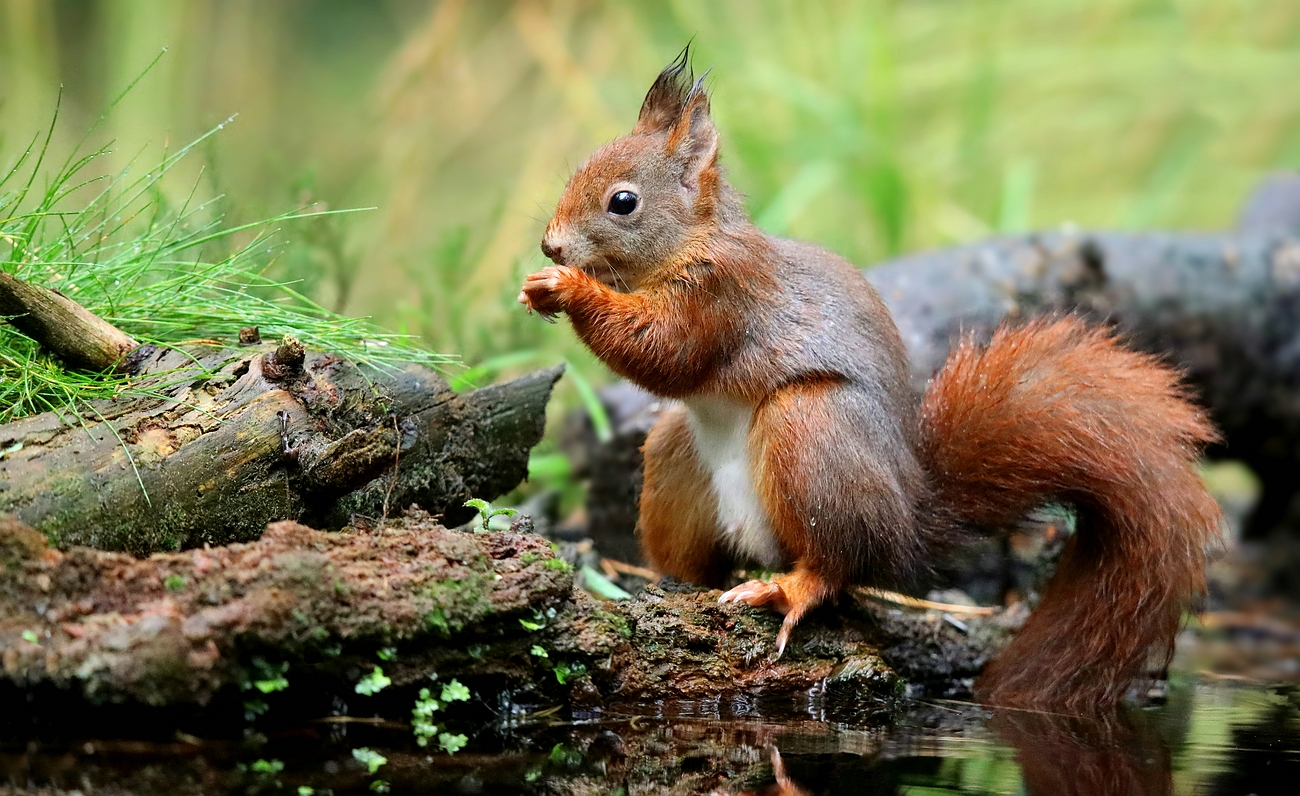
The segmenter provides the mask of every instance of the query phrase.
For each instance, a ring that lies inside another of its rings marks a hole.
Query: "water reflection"
[[[1172,756],[1145,713],[1132,713],[1085,719],[1044,714],[1000,711],[994,714],[988,725],[1004,743],[1015,749],[1015,759],[1020,768],[1025,792],[1034,796],[1056,794],[1063,796],[1160,796],[1173,793]]]
[[[1155,794],[1279,794],[1300,792],[1300,690],[1207,680],[1175,687],[1165,705],[1093,721],[1020,711],[991,713],[960,702],[912,702],[887,725],[863,713],[821,714],[761,711],[704,717],[664,705],[639,716],[596,714],[565,722],[551,717],[489,728],[472,735],[470,747],[454,756],[432,754],[413,745],[409,730],[386,723],[284,728],[253,744],[237,738],[214,740],[185,735],[169,741],[36,740],[0,748],[0,794],[9,786],[50,792],[209,793],[368,793],[380,779],[392,793],[701,794],[862,794],[936,796],[943,793],[1119,796]],[[358,746],[377,750],[389,761],[373,775],[351,753]]]
[[[969,705],[920,703],[882,737],[875,750],[863,756],[813,747],[826,744],[796,732],[778,733],[763,762],[738,775],[736,783],[713,791],[719,794],[903,794],[932,796],[943,793],[1049,796],[1160,796],[1167,794],[1255,794],[1261,796],[1300,793],[1300,692],[1293,687],[1265,687],[1211,682],[1176,690],[1166,705],[1091,719],[1021,711],[998,711],[983,715]],[[856,731],[842,727],[831,735],[854,736]]]

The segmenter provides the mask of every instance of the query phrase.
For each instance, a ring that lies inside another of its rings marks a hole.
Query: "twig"
[[[114,366],[139,345],[137,341],[67,297],[46,288],[22,281],[7,273],[0,273],[0,316],[7,316],[8,323],[70,365],[91,370],[103,371]]]
[[[1244,611],[1212,611],[1200,614],[1198,618],[1205,630],[1245,630],[1284,639],[1300,639],[1300,628],[1269,616],[1256,614]]]
[[[630,575],[642,578],[652,582],[657,582],[661,579],[662,575],[656,571],[612,559],[602,558],[600,562],[602,569],[612,578],[620,574]]]
[[[974,606],[944,603],[921,599],[898,593],[869,587],[855,587],[849,591],[855,596],[865,597],[918,609],[942,611],[955,614],[965,614],[975,616],[988,616],[997,613],[1000,608],[987,606]]]

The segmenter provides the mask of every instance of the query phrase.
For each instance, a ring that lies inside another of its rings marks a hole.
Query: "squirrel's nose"
[[[558,264],[562,264],[563,254],[563,246],[558,244],[553,244],[545,237],[541,243],[541,251],[547,258]]]

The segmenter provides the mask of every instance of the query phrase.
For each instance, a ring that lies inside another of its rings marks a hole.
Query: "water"
[[[182,733],[166,740],[65,739],[8,746],[0,754],[0,787],[104,793],[178,794],[197,793],[293,794],[398,793],[475,793],[636,794],[640,793],[891,794],[1284,794],[1300,793],[1300,685],[1268,686],[1214,676],[1175,676],[1166,703],[1102,724],[1031,713],[993,714],[961,702],[908,700],[888,724],[830,715],[767,715],[708,706],[648,706],[638,714],[594,714],[571,719],[506,711],[471,735],[469,746],[453,756],[415,747],[408,728],[394,722],[359,720],[322,722],[213,741]],[[371,776],[352,750],[365,747],[387,759]],[[123,728],[125,734],[147,734],[147,728]]]

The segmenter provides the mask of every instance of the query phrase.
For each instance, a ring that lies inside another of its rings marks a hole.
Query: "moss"
[[[276,580],[285,586],[298,585],[309,587],[313,587],[321,583],[324,566],[324,562],[321,557],[310,553],[291,553],[277,556],[275,562],[279,570]]]
[[[573,567],[566,560],[559,558],[550,558],[545,561],[543,565],[546,569],[554,570],[562,572],[569,572],[573,571]]]
[[[451,578],[429,584],[425,590],[425,595],[441,613],[442,622],[446,625],[446,632],[457,632],[493,612],[493,606],[488,597],[491,587],[491,579],[481,573],[472,571],[462,578]]]
[[[446,618],[445,612],[440,608],[435,608],[425,615],[425,622],[430,628],[438,631],[445,635],[450,635],[451,628]]]

